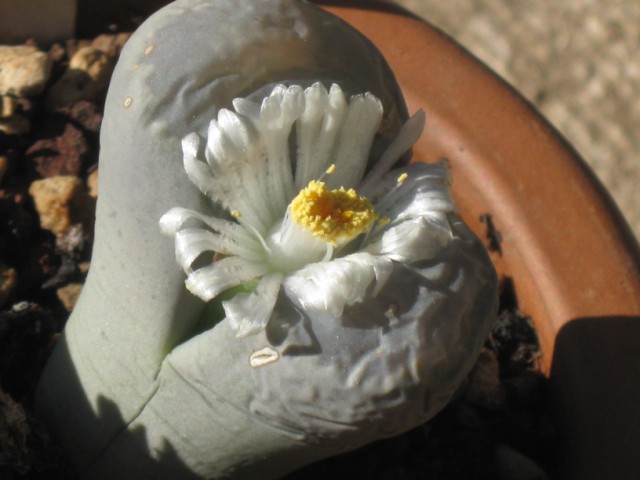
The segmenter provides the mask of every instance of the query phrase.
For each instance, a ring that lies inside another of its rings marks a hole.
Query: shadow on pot
[[[579,480],[604,479],[629,480],[638,478],[640,470],[640,449],[637,434],[640,429],[640,407],[637,402],[640,394],[640,316],[610,316],[576,319],[565,324],[557,334],[550,378],[555,410],[562,448],[559,455],[562,478]]]

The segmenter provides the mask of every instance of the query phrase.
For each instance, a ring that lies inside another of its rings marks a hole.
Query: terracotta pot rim
[[[454,192],[464,218],[481,237],[485,234],[479,215],[490,213],[503,238],[501,255],[493,255],[499,273],[514,278],[522,310],[531,316],[539,330],[544,353],[543,368],[549,371],[556,334],[564,324],[578,318],[640,314],[640,247],[616,206],[585,163],[551,125],[534,110],[517,92],[438,29],[383,2],[385,9],[374,8],[382,2],[356,2],[326,7],[358,28],[381,49],[396,75],[411,111],[424,107],[428,117],[428,126],[413,153],[418,160],[431,161],[446,158],[452,166]],[[596,275],[588,258],[598,258],[602,264]]]

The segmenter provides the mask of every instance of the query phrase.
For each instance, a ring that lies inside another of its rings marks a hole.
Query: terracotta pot
[[[500,252],[491,254],[500,274],[513,280],[520,310],[533,319],[542,347],[541,367],[551,377],[563,450],[559,455],[564,478],[636,478],[640,469],[640,412],[640,251],[636,241],[613,202],[575,151],[528,103],[485,66],[436,28],[385,2],[333,2],[339,4],[325,7],[363,32],[382,51],[398,78],[411,112],[423,107],[427,114],[427,129],[413,151],[415,160],[432,162],[445,157],[452,166],[454,195],[464,218],[481,238],[486,237],[486,227],[479,218],[489,213],[502,238]]]

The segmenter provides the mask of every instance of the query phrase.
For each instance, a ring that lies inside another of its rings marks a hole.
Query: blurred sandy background
[[[448,0],[395,0],[400,4],[448,33],[516,88],[544,114],[578,151],[609,190],[639,239],[640,236],[640,135],[640,0],[634,0]]]

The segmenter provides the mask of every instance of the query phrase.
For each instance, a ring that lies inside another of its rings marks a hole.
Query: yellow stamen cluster
[[[331,190],[322,181],[311,181],[295,198],[291,204],[291,216],[296,223],[318,237],[333,245],[337,244],[338,240],[349,240],[368,230],[372,224],[378,217],[370,201],[365,197],[361,196],[353,189],[347,190],[343,188]]]

